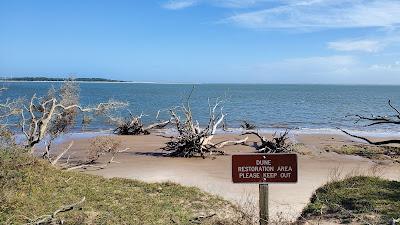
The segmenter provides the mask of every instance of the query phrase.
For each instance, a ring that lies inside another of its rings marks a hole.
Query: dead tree
[[[111,100],[105,103],[101,103],[94,107],[82,107],[79,103],[79,88],[77,83],[72,80],[67,80],[59,90],[50,89],[46,97],[37,97],[35,93],[30,100],[29,103],[20,108],[20,122],[19,124],[26,139],[25,147],[30,148],[32,152],[35,145],[49,136],[49,139],[46,144],[46,150],[45,157],[49,157],[49,153],[52,141],[60,135],[66,132],[75,125],[75,121],[77,117],[78,113],[91,113],[99,115],[108,113],[112,110],[126,106],[126,103]]]
[[[118,127],[114,130],[114,134],[123,135],[146,135],[150,134],[151,130],[156,129],[161,129],[168,125],[171,121],[170,120],[166,121],[161,121],[145,126],[143,122],[142,121],[142,117],[147,115],[142,113],[138,116],[133,115],[131,112],[129,112],[130,116],[126,118],[112,118],[111,117],[110,122]]]
[[[87,158],[85,161],[72,164],[71,165],[68,161],[61,165],[60,166],[61,168],[66,170],[83,169],[93,168],[98,169],[103,169],[112,163],[119,163],[113,159],[120,153],[127,151],[129,148],[122,149],[122,144],[119,140],[114,137],[110,136],[101,136],[92,139],[90,145],[89,149],[87,153]],[[98,162],[103,155],[108,155],[110,156],[106,163],[100,164]],[[62,154],[69,150],[67,150],[66,148]],[[56,157],[60,159],[60,156]]]
[[[369,117],[360,115],[355,115],[356,119],[355,123],[364,122],[368,123],[364,126],[370,127],[368,126],[385,125],[400,125],[400,112],[396,107],[392,105],[390,99],[388,102],[389,107],[393,110],[395,114],[394,115],[380,116],[381,115],[375,116],[373,115]],[[398,139],[392,139],[380,141],[373,141],[365,137],[360,136],[352,134],[340,128],[337,128],[347,135],[358,139],[363,140],[372,145],[377,145],[396,144],[400,144],[400,140]]]
[[[174,107],[169,110],[171,116],[171,120],[175,127],[178,133],[178,135],[170,140],[163,149],[169,153],[165,155],[175,157],[187,157],[200,156],[204,158],[208,155],[215,153],[220,154],[224,154],[221,148],[227,145],[238,144],[242,144],[246,142],[247,138],[240,140],[231,140],[214,143],[212,141],[218,128],[222,125],[226,115],[223,111],[222,101],[218,98],[216,100],[214,105],[211,105],[209,100],[209,120],[207,125],[205,128],[201,128],[198,122],[193,117],[189,101],[190,95],[189,96],[186,103],[181,106]]]
[[[111,153],[111,157],[109,161],[108,159],[108,163],[114,162],[114,160],[115,156],[119,153],[127,150],[128,149],[122,150],[121,151],[122,146],[122,142],[113,137],[104,136],[100,137],[97,137],[93,139],[92,139],[88,154],[87,164],[92,164],[96,162],[101,156],[107,153]]]
[[[288,136],[289,132],[286,130],[285,132],[281,133],[278,136],[275,132],[271,140],[269,140],[265,137],[254,131],[245,132],[243,135],[250,134],[257,136],[260,139],[261,143],[255,142],[253,143],[253,147],[255,147],[258,152],[265,153],[284,153],[291,152],[292,150],[292,146],[288,141]]]

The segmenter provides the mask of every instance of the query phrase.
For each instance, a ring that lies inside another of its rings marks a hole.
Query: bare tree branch
[[[64,206],[56,210],[56,211],[49,215],[43,215],[39,217],[32,220],[28,223],[25,225],[36,225],[55,224],[59,224],[60,222],[56,219],[57,215],[57,214],[73,210],[74,209],[83,203],[86,199],[84,196],[79,202],[73,203],[74,204]]]
[[[342,129],[338,128],[340,130],[344,133],[352,137],[360,139],[365,141],[370,144],[374,145],[378,145],[393,144],[400,144],[400,140],[393,139],[393,140],[376,141],[376,142],[369,139],[365,137],[355,135],[348,132]]]
[[[62,158],[62,156],[70,150],[74,143],[72,140],[68,147],[53,160],[51,162],[52,165],[56,165],[58,161]]]
[[[89,168],[102,169],[106,168],[109,164],[114,163],[119,163],[113,159],[119,154],[130,149],[128,148],[122,149],[122,143],[117,138],[109,136],[101,136],[92,139],[89,149],[87,153],[87,157],[86,161],[79,163],[80,164],[71,165],[67,163],[62,168],[68,171],[78,169],[85,169]],[[103,164],[97,164],[97,162],[101,156],[108,154],[111,157]]]
[[[253,146],[255,147],[258,152],[269,153],[280,153],[291,152],[292,150],[292,145],[287,142],[288,138],[289,131],[287,129],[286,131],[278,135],[275,133],[273,136],[272,140],[269,140],[265,137],[254,131],[249,131],[242,134],[242,135],[251,134],[255,135],[256,136],[260,139],[261,143],[259,145],[256,141]]]
[[[367,117],[359,115],[355,115],[357,118],[356,123],[361,122],[359,121],[367,122],[369,123],[365,126],[372,126],[385,124],[388,125],[396,125],[400,124],[400,111],[394,106],[392,104],[390,100],[388,100],[388,104],[391,109],[396,112],[397,115],[393,116],[375,116]],[[347,135],[358,139],[363,140],[370,144],[375,145],[397,144],[400,144],[400,140],[396,139],[380,141],[373,141],[365,137],[360,136],[352,134],[340,128],[337,128]]]

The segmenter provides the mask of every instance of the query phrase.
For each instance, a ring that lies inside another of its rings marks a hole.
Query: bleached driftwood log
[[[63,151],[56,157],[54,158],[56,159],[51,159],[49,156],[49,161],[50,161],[52,165],[57,165],[58,161],[70,150],[74,143],[74,141],[70,141],[72,142],[68,145],[68,147],[63,150],[65,151]]]

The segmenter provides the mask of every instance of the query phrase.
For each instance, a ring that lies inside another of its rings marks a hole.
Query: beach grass
[[[361,224],[389,224],[393,218],[400,218],[400,182],[396,181],[391,181],[376,177],[357,176],[338,181],[331,182],[317,189],[311,199],[311,201],[305,208],[302,213],[303,219],[308,220],[319,218],[325,220],[335,220],[340,223],[344,223],[357,222]]]
[[[66,212],[57,214],[56,221],[61,221],[65,224],[190,224],[199,220],[202,224],[245,224],[239,220],[242,214],[235,206],[220,198],[203,192],[196,188],[182,186],[172,183],[146,183],[132,180],[117,178],[108,179],[93,175],[76,172],[66,172],[51,166],[46,162],[21,153],[0,150],[0,224],[18,224],[29,223],[43,215],[51,214],[63,206],[78,202],[85,196],[85,201],[76,209]]]
[[[339,154],[354,155],[356,155],[371,159],[383,160],[386,159],[392,159],[392,160],[400,163],[400,147],[394,146],[378,146],[363,144],[358,144],[354,145],[349,145],[333,146],[329,146],[325,147],[325,150],[335,152]]]

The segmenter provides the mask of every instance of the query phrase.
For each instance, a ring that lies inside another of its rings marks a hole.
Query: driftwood
[[[58,209],[54,212],[51,214],[47,215],[43,215],[39,217],[32,220],[28,223],[25,225],[38,225],[57,224],[63,224],[64,222],[59,220],[56,218],[59,213],[61,213],[73,210],[74,209],[81,205],[86,199],[84,196],[79,202],[73,203],[74,204],[64,206]]]
[[[291,144],[288,143],[288,131],[286,131],[278,135],[274,134],[271,140],[269,140],[265,137],[254,131],[248,131],[250,132],[246,132],[242,135],[251,134],[256,136],[260,139],[261,143],[259,144],[256,142],[254,142],[253,147],[255,147],[258,152],[267,153],[285,153],[290,152],[292,151]]]
[[[50,159],[50,158],[49,156],[49,161],[50,161],[52,165],[56,165],[61,158],[70,150],[74,143],[72,140],[71,142],[67,148],[65,148],[65,150],[58,155],[54,160]]]
[[[166,121],[161,121],[145,126],[142,121],[142,117],[145,116],[142,112],[139,116],[135,116],[130,113],[129,117],[124,119],[122,118],[111,118],[110,121],[111,123],[116,125],[117,127],[114,131],[113,130],[114,134],[123,135],[146,135],[150,134],[151,130],[155,129],[159,129],[163,128],[172,122],[170,120]]]
[[[378,115],[379,116],[373,116],[373,115],[369,117],[360,115],[355,115],[356,119],[355,123],[363,122],[367,122],[366,126],[386,125],[399,125],[400,123],[400,112],[396,107],[392,105],[391,101],[389,99],[388,103],[389,107],[395,112],[395,115],[382,116]],[[400,144],[400,140],[398,139],[392,139],[380,141],[373,141],[365,137],[360,136],[352,134],[349,132],[340,128],[337,128],[347,135],[365,141],[370,144],[373,145],[377,145],[396,144]]]
[[[207,156],[215,153],[220,154],[224,154],[221,148],[228,145],[242,144],[246,142],[247,138],[240,140],[229,140],[218,143],[213,143],[212,141],[218,128],[222,126],[224,120],[226,115],[223,111],[222,101],[218,98],[217,98],[213,106],[209,101],[209,122],[205,128],[201,128],[198,122],[193,117],[190,105],[190,93],[186,103],[181,106],[174,107],[169,110],[171,117],[172,124],[174,124],[178,135],[170,140],[163,149],[169,153],[165,155],[175,157],[187,157],[200,156],[204,158]]]
[[[395,225],[400,223],[400,218],[394,219],[393,217],[390,223],[390,225]]]

